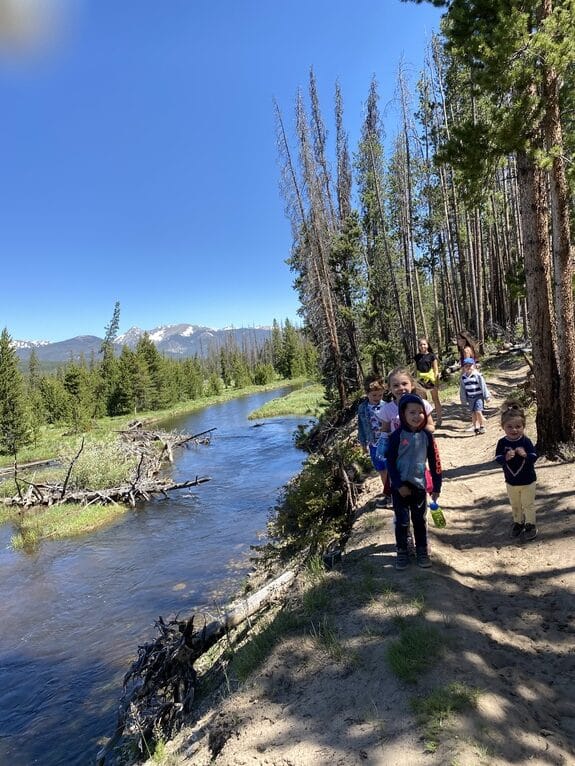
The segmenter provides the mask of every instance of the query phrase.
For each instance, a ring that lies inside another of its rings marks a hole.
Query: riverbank
[[[124,464],[121,456],[115,453],[112,441],[135,416],[121,416],[114,418],[105,418],[95,421],[93,430],[84,435],[66,433],[64,428],[48,427],[43,430],[34,449],[35,456],[44,455],[46,460],[19,465],[19,475],[32,482],[40,481],[38,471],[42,471],[41,481],[60,485],[66,477],[69,464],[83,440],[85,445],[80,464],[75,464],[75,470],[80,469],[85,474],[84,485],[99,490],[126,482],[137,467],[137,456],[133,458],[132,464]],[[0,524],[16,520],[17,526],[11,545],[16,548],[30,548],[47,539],[55,540],[78,536],[98,530],[114,522],[129,510],[129,505],[117,503],[104,504],[92,502],[88,505],[72,504],[28,508],[25,513],[17,506],[3,506],[0,502]],[[181,403],[167,410],[139,414],[138,420],[147,425],[178,416],[192,413],[210,406],[255,393],[264,393],[288,386],[302,386],[308,381],[297,379],[241,389],[230,389],[217,396]],[[264,418],[279,414],[304,415],[313,413],[323,396],[319,386],[306,386],[285,397],[274,399],[268,403],[273,406],[265,412],[258,409],[257,414],[251,413],[249,417]],[[3,496],[14,496],[17,490],[13,480],[7,479],[0,488]],[[45,464],[64,457],[62,466],[45,469]],[[28,455],[23,451],[23,459]]]
[[[253,394],[270,391],[286,387],[304,387],[309,381],[304,378],[277,381],[259,386],[254,384],[240,389],[232,388],[226,389],[220,394],[180,402],[167,409],[141,412],[112,417],[94,419],[92,429],[84,434],[87,440],[96,443],[106,438],[112,433],[122,429],[136,419],[145,424],[149,425],[181,415],[192,413],[210,406]],[[33,466],[58,458],[62,447],[74,444],[80,436],[70,432],[66,425],[49,425],[40,428],[33,444],[24,447],[18,454],[18,462],[21,467]],[[12,455],[0,455],[0,472],[11,472],[14,460]]]
[[[433,569],[424,571],[413,565],[405,572],[395,571],[392,511],[375,508],[375,497],[381,489],[378,476],[365,482],[353,531],[341,562],[328,572],[313,571],[300,578],[283,610],[271,618],[260,643],[252,637],[257,661],[245,681],[229,666],[224,687],[198,711],[198,721],[160,749],[151,763],[232,766],[251,764],[286,766],[371,763],[386,766],[408,763],[412,766],[503,766],[510,763],[543,766],[574,763],[575,705],[572,700],[571,679],[575,668],[573,504],[574,480],[573,464],[538,460],[538,536],[532,543],[509,538],[511,516],[501,470],[492,458],[499,437],[498,406],[524,379],[527,369],[520,358],[509,355],[486,376],[494,397],[489,404],[487,434],[477,437],[467,430],[468,416],[455,397],[444,399],[443,426],[436,432],[445,475],[441,501],[449,523],[444,530],[430,529]],[[526,429],[534,436],[533,422]]]

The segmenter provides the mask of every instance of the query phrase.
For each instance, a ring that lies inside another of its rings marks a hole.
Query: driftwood
[[[97,759],[98,766],[104,766],[109,763],[114,749],[120,742],[125,733],[135,737],[139,748],[143,755],[147,754],[149,743],[159,736],[168,739],[180,728],[192,707],[197,679],[194,663],[225,634],[280,597],[292,583],[296,572],[289,570],[240,603],[233,604],[224,610],[220,618],[209,622],[207,615],[196,615],[185,621],[180,621],[176,618],[167,622],[161,617],[154,623],[159,634],[154,641],[139,647],[138,658],[123,679],[124,692],[120,704],[117,725],[114,735],[99,753]],[[197,624],[203,625],[200,629],[194,629]]]
[[[134,507],[138,501],[146,501],[156,494],[166,495],[170,491],[199,485],[210,480],[208,476],[199,476],[187,481],[176,483],[166,478],[160,478],[159,474],[166,460],[172,462],[174,449],[194,443],[205,443],[210,440],[208,435],[213,429],[194,435],[145,430],[138,421],[126,430],[118,432],[125,451],[139,458],[131,482],[119,486],[102,489],[81,489],[70,486],[74,467],[84,448],[84,439],[69,465],[63,483],[52,484],[28,481],[18,474],[18,466],[14,465],[14,474],[17,490],[17,495],[0,499],[0,503],[7,506],[15,506],[25,509],[35,506],[49,506],[70,503],[78,503],[84,505],[95,503],[107,504],[114,503],[124,503]],[[21,484],[27,485],[28,489],[23,493]],[[158,450],[158,441],[162,446]]]

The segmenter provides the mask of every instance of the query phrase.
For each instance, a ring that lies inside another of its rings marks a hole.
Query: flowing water
[[[293,434],[301,418],[275,418],[256,425],[247,419],[248,413],[285,391],[274,391],[240,398],[161,424],[193,434],[215,427],[210,445],[193,446],[177,454],[173,471],[175,482],[206,475],[213,477],[209,483],[172,493],[172,497],[155,500],[123,516],[115,525],[80,539],[43,543],[33,554],[10,550],[11,524],[0,526],[0,766],[68,766],[93,764],[103,736],[113,733],[122,679],[139,646],[155,636],[153,620],[178,612],[185,616],[199,607],[225,603],[248,568],[246,556],[263,531],[280,487],[299,471],[305,455],[293,446]]]

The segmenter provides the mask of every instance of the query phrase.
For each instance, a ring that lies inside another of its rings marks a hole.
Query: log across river
[[[197,475],[211,475],[212,481],[138,507],[109,528],[77,540],[44,543],[33,554],[10,550],[11,524],[0,526],[0,598],[3,618],[0,634],[0,763],[15,766],[79,766],[94,763],[101,739],[113,731],[122,678],[137,653],[137,646],[154,636],[153,620],[178,612],[185,616],[201,607],[228,602],[246,569],[245,556],[264,528],[280,487],[298,472],[306,455],[293,447],[293,432],[304,419],[290,418],[271,419],[256,429],[246,416],[266,401],[279,395],[278,391],[246,396],[161,424],[194,434],[215,427],[211,443],[177,453],[172,473],[175,483]]]

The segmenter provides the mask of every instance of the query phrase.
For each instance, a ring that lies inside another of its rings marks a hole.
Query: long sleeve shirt
[[[386,456],[390,482],[393,489],[398,489],[405,484],[410,484],[420,489],[426,490],[425,470],[426,462],[428,463],[433,485],[433,492],[439,494],[441,490],[442,480],[442,473],[440,457],[436,442],[432,434],[425,429],[417,432],[413,432],[400,428],[394,431],[389,438]]]
[[[528,437],[524,436],[514,441],[504,437],[499,440],[496,447],[496,454],[495,458],[503,469],[506,483],[514,486],[527,485],[536,481],[536,474],[534,466],[537,456],[534,446]],[[526,452],[526,458],[516,455],[508,461],[504,457],[509,450],[515,450],[521,446]]]

